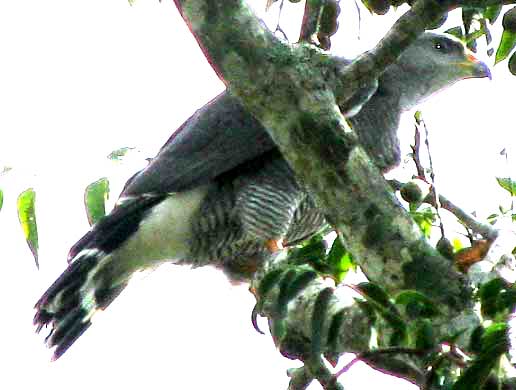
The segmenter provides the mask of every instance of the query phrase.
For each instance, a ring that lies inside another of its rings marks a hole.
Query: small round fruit
[[[412,182],[407,182],[409,183],[404,184],[400,190],[400,194],[403,199],[409,203],[414,203],[419,202],[422,200],[423,194],[421,189],[416,183]]]
[[[453,250],[453,246],[450,241],[446,238],[445,237],[441,237],[437,243],[436,246],[437,251],[444,257],[448,259],[453,259],[453,255],[454,251]]]
[[[514,52],[509,60],[508,65],[508,66],[510,73],[516,76],[516,51],[515,54]]]

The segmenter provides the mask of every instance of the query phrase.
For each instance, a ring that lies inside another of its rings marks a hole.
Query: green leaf
[[[401,327],[393,324],[398,323],[396,322],[389,322],[389,323],[393,329],[393,331],[389,340],[388,345],[391,346],[398,346],[406,344],[407,338],[407,329],[406,325]]]
[[[360,293],[369,300],[383,307],[394,307],[390,301],[388,294],[378,285],[370,282],[362,282],[356,286]]]
[[[482,350],[469,366],[464,371],[452,388],[454,390],[482,390],[484,384],[487,380],[492,370],[499,362],[500,356],[508,351],[510,345],[508,337],[508,332],[509,328],[507,324],[503,323],[495,323],[486,329],[481,338],[482,344]]]
[[[310,270],[306,270],[300,272],[292,281],[288,287],[287,295],[286,300],[287,298],[287,303],[297,296],[301,291],[305,289],[307,285],[311,282],[317,277],[317,272]]]
[[[400,293],[395,299],[395,303],[399,305],[405,305],[407,313],[411,318],[419,318],[417,317],[429,318],[434,317],[440,314],[440,312],[436,304],[431,300],[423,294],[417,291],[411,290],[407,290]]]
[[[256,295],[258,301],[253,309],[251,317],[253,326],[259,333],[263,333],[259,328],[257,322],[257,317],[262,307],[263,299],[276,285],[279,285],[279,294],[275,305],[276,315],[279,319],[284,316],[288,302],[310,282],[308,280],[313,272],[314,278],[317,274],[312,271],[302,271],[298,275],[294,269],[287,270],[283,268],[277,268],[265,274],[257,288]],[[278,320],[278,326],[282,327],[283,326]]]
[[[463,31],[461,26],[456,26],[445,31],[445,33],[447,33],[454,36],[459,39],[463,41],[464,37]]]
[[[514,52],[511,57],[508,63],[508,68],[511,74],[516,76],[516,52]]]
[[[4,195],[3,197],[3,192],[0,188],[0,209],[1,211],[3,205],[3,201]]]
[[[416,332],[415,345],[416,349],[423,350],[431,349],[436,345],[436,341],[435,336],[431,322],[428,320],[424,319],[417,322],[415,334]]]
[[[496,52],[495,59],[495,65],[500,62],[506,59],[512,51],[516,46],[516,32],[512,32],[504,29],[501,40]]]
[[[278,282],[283,274],[285,270],[281,268],[277,268],[268,272],[262,279],[257,289],[257,296],[261,299],[266,296]]]
[[[504,30],[516,33],[516,6],[513,6],[512,8],[506,11],[503,17],[502,22],[502,26]]]
[[[498,183],[504,190],[508,191],[511,195],[512,196],[516,195],[516,181],[515,181],[510,178],[503,178],[497,177],[496,179]]]
[[[283,338],[285,336],[287,328],[285,320],[281,318],[277,318],[279,319],[273,319],[271,322],[270,331],[271,329],[271,335],[273,339],[276,346],[279,347]]]
[[[456,238],[452,240],[453,247],[454,251],[458,251],[463,248],[463,244],[462,243],[459,239]]]
[[[388,1],[389,0],[362,0],[362,2],[367,9],[372,13],[375,13],[379,15],[383,15],[387,13],[389,11],[390,5]]]
[[[306,244],[299,248],[295,248],[290,250],[288,256],[290,261],[295,262],[299,264],[311,263],[316,262],[322,262],[326,254],[326,250],[327,248],[324,240],[322,238],[319,240],[311,240]]]
[[[119,161],[130,151],[136,149],[133,147],[121,147],[121,148],[114,150],[106,157],[111,160]]]
[[[353,260],[352,256],[348,251],[341,259],[338,265],[335,269],[334,275],[336,283],[338,284],[342,282],[350,269],[355,269],[356,265],[354,261]]]
[[[342,326],[343,326],[347,309],[342,309],[335,314],[332,318],[330,326],[328,332],[327,341],[328,351],[337,351],[337,345]]]
[[[87,186],[85,191],[84,198],[85,207],[88,221],[91,226],[98,222],[106,214],[105,203],[109,196],[109,182],[107,178],[101,178]]]
[[[328,309],[330,301],[333,296],[333,288],[329,287],[325,287],[318,295],[314,304],[311,320],[311,331],[312,335],[311,346],[311,356],[317,356],[321,353],[323,344],[323,332]]]
[[[441,342],[452,344],[456,343],[461,336],[466,332],[466,329],[462,329],[450,335],[447,335],[441,339]]]
[[[471,25],[474,18],[477,14],[478,13],[476,8],[466,7],[462,7],[462,20],[464,27],[465,33],[469,35],[470,31]]]
[[[400,314],[398,310],[390,300],[386,292],[382,288],[375,284],[368,282],[357,284],[356,288],[368,302],[372,304],[374,308],[378,313],[390,326],[394,331],[390,341],[390,345],[401,345],[407,340],[407,326]]]
[[[501,291],[498,300],[498,308],[500,311],[505,310],[510,313],[514,312],[516,308],[516,289],[513,287]]]
[[[369,326],[373,326],[376,323],[377,319],[377,315],[375,311],[374,306],[369,302],[365,301],[361,299],[356,299],[355,297],[355,302],[358,306],[368,318]]]
[[[409,213],[419,227],[426,238],[430,237],[432,227],[436,217],[436,215],[430,207],[426,207],[421,210],[415,211],[410,211]]]
[[[339,237],[336,237],[329,252],[327,257],[327,261],[331,264],[337,264],[339,263],[341,258],[347,253],[347,251]]]
[[[485,329],[482,325],[478,325],[474,330],[471,335],[469,345],[471,351],[475,353],[480,353],[482,350],[482,338],[484,334],[485,330]]]
[[[494,5],[486,7],[483,13],[483,16],[488,20],[490,24],[493,24],[496,20],[500,14],[502,7],[501,3],[500,5]]]
[[[290,286],[297,274],[296,270],[290,269],[284,274],[279,282],[279,292],[276,304],[276,308],[275,312],[278,317],[281,318],[286,315],[287,305],[290,299]]]
[[[34,189],[30,188],[20,194],[17,200],[17,208],[19,221],[24,233],[26,241],[34,257],[37,268],[39,268],[38,253],[38,235],[35,208],[35,199],[36,195]]]
[[[500,214],[494,213],[492,214],[487,217],[487,221],[491,224],[492,224],[496,223],[497,219],[499,215]]]
[[[500,381],[497,376],[494,372],[489,375],[482,388],[482,390],[499,390],[506,389],[506,387],[505,386],[501,387]]]
[[[506,352],[509,348],[510,344],[508,336],[509,332],[509,326],[507,323],[499,322],[493,324],[486,328],[484,333],[482,336],[482,353],[495,353],[499,355]]]
[[[448,13],[446,11],[445,13],[441,15],[438,19],[434,19],[427,27],[427,29],[431,30],[439,28],[447,21],[448,17]]]
[[[484,357],[475,359],[459,378],[455,384],[453,385],[452,390],[483,390],[484,384],[492,370],[498,362],[498,359],[493,359]]]
[[[351,255],[343,245],[341,240],[337,237],[334,241],[330,250],[327,256],[326,260],[329,266],[332,270],[331,273],[335,280],[337,284],[341,282],[345,277],[347,273],[350,269],[355,268],[355,264],[353,260]]]
[[[494,318],[500,310],[498,302],[499,297],[500,293],[508,287],[507,283],[504,279],[500,278],[496,278],[482,285],[479,290],[479,294],[481,306],[481,313],[483,317],[490,318]]]

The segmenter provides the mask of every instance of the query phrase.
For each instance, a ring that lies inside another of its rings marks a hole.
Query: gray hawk
[[[292,171],[260,123],[249,114],[236,98],[225,91],[199,110],[174,133],[147,167],[128,180],[115,208],[70,249],[68,267],[37,301],[34,320],[38,333],[44,326],[51,325],[51,331],[46,340],[48,347],[55,347],[54,359],[60,357],[91,324],[91,318],[97,310],[104,309],[119,295],[135,271],[154,267],[164,262],[187,263],[196,266],[216,264],[235,279],[247,280],[276,247],[270,243],[281,242],[286,246],[311,236],[325,226],[325,218],[318,210],[310,196],[299,186]],[[384,172],[399,163],[400,155],[396,133],[401,113],[436,92],[462,79],[468,78],[491,77],[488,67],[468,53],[461,42],[450,36],[427,32],[421,35],[379,79],[376,91],[357,113],[347,119],[375,164]]]

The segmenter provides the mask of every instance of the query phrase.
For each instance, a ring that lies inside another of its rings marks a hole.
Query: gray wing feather
[[[245,162],[263,154],[275,148],[274,144],[261,124],[240,105],[236,98],[232,97],[227,92],[223,92],[189,118],[170,138],[157,155],[146,168],[134,175],[126,184],[122,196],[136,195],[146,193],[160,193],[184,191],[205,183]]]
[[[206,183],[223,174],[276,148],[264,127],[233,97],[227,92],[223,92],[189,118],[170,138],[157,155],[146,168],[134,175],[126,184],[121,196],[131,196],[148,193],[163,193],[184,191]],[[348,120],[358,134],[361,142],[377,166],[384,171],[399,163],[399,147],[396,133],[400,116],[399,93],[395,88],[390,88],[391,81],[387,71],[379,81],[378,89],[371,99],[365,104],[360,112]]]

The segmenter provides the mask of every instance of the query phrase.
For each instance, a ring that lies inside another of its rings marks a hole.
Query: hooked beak
[[[465,78],[481,78],[488,77],[491,81],[492,77],[489,67],[483,62],[477,59],[474,55],[470,54],[466,54],[464,61],[457,64],[466,71],[467,75]]]

